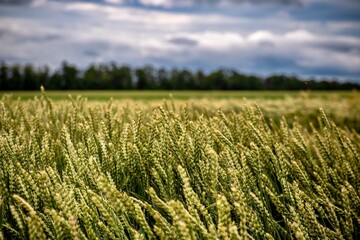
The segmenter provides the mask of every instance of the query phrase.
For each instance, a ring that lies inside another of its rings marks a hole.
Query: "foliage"
[[[149,65],[142,67],[132,68],[128,66],[119,66],[114,63],[108,64],[92,64],[85,69],[81,69],[64,61],[58,70],[52,71],[46,66],[37,68],[30,64],[22,66],[17,64],[11,65],[1,62],[0,67],[0,90],[37,90],[42,84],[48,89],[58,89],[62,90],[77,89],[124,89],[129,90],[133,89],[142,90],[146,89],[151,90],[230,90],[343,90],[360,89],[360,84],[352,82],[340,82],[333,80],[327,80],[317,81],[310,79],[306,81],[295,76],[277,75],[270,76],[266,78],[261,78],[256,76],[241,74],[232,69],[220,69],[207,74],[199,70],[195,73],[187,69],[174,69],[170,71],[163,68],[155,68]]]
[[[308,129],[295,120],[290,126],[285,119],[277,123],[265,117],[258,106],[245,107],[241,112],[217,110],[214,114],[212,108],[204,107],[201,111],[193,104],[179,106],[170,101],[156,108],[137,109],[126,107],[119,109],[115,101],[104,104],[88,104],[82,97],[55,104],[44,93],[41,98],[29,102],[15,101],[5,95],[0,103],[0,222],[2,228],[0,239],[231,239],[352,239],[360,230],[360,187],[358,179],[360,172],[360,135],[344,125],[337,126],[328,119],[323,110],[317,111],[318,124]]]

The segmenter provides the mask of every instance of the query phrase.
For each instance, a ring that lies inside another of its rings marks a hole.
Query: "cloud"
[[[360,55],[360,44],[353,41],[345,41],[339,40],[337,41],[322,41],[316,42],[312,44],[314,47],[322,49],[326,49],[330,51],[347,53]]]
[[[0,0],[0,6],[1,4],[12,5],[27,5],[36,6],[45,4],[48,1],[46,0]]]
[[[46,64],[57,68],[63,59],[83,67],[94,62],[115,62],[136,65],[151,64],[168,67],[185,67],[195,70],[199,68],[209,71],[221,67],[231,67],[245,72],[265,75],[276,72],[294,73],[301,75],[335,75],[360,79],[360,37],[355,34],[359,28],[359,22],[348,20],[304,20],[295,17],[280,5],[259,4],[245,4],[238,8],[222,8],[207,6],[197,11],[198,7],[188,8],[167,9],[134,5],[126,5],[125,1],[76,1],[52,1],[40,8],[28,8],[26,4],[18,7],[2,6],[0,12],[0,60]],[[205,1],[194,1],[184,0],[185,3],[205,3]],[[158,4],[167,4],[165,0],[158,0]],[[296,11],[305,11],[310,7],[304,5],[303,10]],[[323,0],[312,0],[319,2]]]
[[[85,18],[92,19],[98,19],[99,21],[106,22],[107,26],[113,25],[118,27],[120,23],[123,28],[116,28],[116,32],[126,28],[127,32],[127,35],[134,33],[139,34],[150,33],[151,35],[164,34],[170,32],[187,30],[193,27],[196,28],[217,28],[219,24],[232,25],[238,28],[238,18],[230,17],[214,13],[209,13],[205,15],[183,12],[172,12],[122,6],[123,7],[108,6],[91,3],[86,3],[78,2],[76,3],[68,3],[63,6],[64,10],[78,14]],[[100,25],[98,21],[96,25]]]
[[[247,35],[243,35],[233,32],[220,32],[186,33],[174,34],[171,39],[192,40],[198,43],[194,46],[188,46],[185,44],[177,44],[175,48],[162,48],[167,43],[165,39],[157,39],[158,44],[152,44],[152,48],[148,56],[158,61],[163,60],[163,64],[166,64],[165,58],[178,65],[186,65],[198,64],[194,66],[199,67],[199,63],[207,69],[215,68],[221,66],[232,67],[247,72],[253,72],[265,74],[273,72],[283,72],[309,75],[319,73],[324,73],[325,69],[329,69],[328,73],[341,73],[345,76],[359,76],[360,57],[359,53],[360,45],[360,40],[353,37],[331,37],[319,35],[300,29],[279,34],[269,31],[256,31]]]
[[[115,4],[123,4],[124,2],[124,0],[105,0],[106,3]]]
[[[196,46],[198,43],[198,41],[190,38],[182,37],[174,37],[168,40],[168,41],[173,44],[187,46]]]
[[[270,4],[291,5],[298,5],[302,2],[299,0],[184,0],[180,1],[174,0],[139,0],[140,3],[144,5],[159,6],[167,7],[176,6],[184,6],[205,5],[230,5],[246,3],[257,4]]]
[[[36,43],[45,42],[49,42],[53,41],[62,40],[63,36],[59,34],[51,33],[47,33],[29,34],[29,32],[18,32],[8,29],[1,29],[0,32],[0,38],[1,36],[3,42],[7,40],[15,42],[20,44],[24,44],[28,42],[38,42]]]
[[[33,2],[33,0],[0,0],[0,4],[28,4]]]

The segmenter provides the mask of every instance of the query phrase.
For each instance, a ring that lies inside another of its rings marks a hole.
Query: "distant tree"
[[[100,73],[99,75],[100,77],[100,88],[103,89],[113,89],[115,88],[111,85],[112,81],[113,74],[111,71],[111,67],[105,64],[102,64],[98,66],[98,69]]]
[[[159,89],[168,90],[172,89],[172,85],[171,84],[169,75],[168,71],[164,68],[159,68],[161,69],[158,69],[156,77],[157,78],[157,82]]]
[[[136,89],[140,90],[151,89],[158,89],[159,87],[159,82],[156,77],[156,72],[153,66],[149,65],[144,66],[146,67],[142,67],[136,68],[134,73],[135,77],[135,83]]]
[[[170,79],[171,89],[179,89],[179,88],[183,83],[182,84],[182,79],[180,79],[179,74],[179,70],[175,68],[173,68],[170,73]]]
[[[142,90],[147,89],[148,85],[148,79],[145,70],[142,68],[138,68],[135,70],[136,82],[136,86],[138,90]]]
[[[93,64],[89,66],[85,71],[82,78],[82,84],[84,89],[97,89],[101,87],[100,82],[100,77],[101,73],[98,69],[94,64]]]
[[[207,83],[208,87],[207,89],[216,90],[225,90],[227,87],[223,70],[218,70],[216,71],[211,73],[208,77]]]
[[[279,75],[274,75],[265,79],[265,88],[268,90],[286,90],[287,88],[287,81],[289,81],[288,77],[287,76]]]
[[[45,86],[47,85],[50,79],[50,75],[49,68],[48,66],[41,66],[43,67],[39,67],[36,73],[38,78],[39,84]]]
[[[7,90],[9,87],[9,69],[5,62],[3,61],[1,61],[0,68],[0,90]]]
[[[228,83],[230,87],[229,88],[233,90],[249,90],[249,81],[248,76],[241,74],[235,71],[231,71],[233,72],[228,76]]]
[[[61,79],[60,86],[62,90],[72,89],[76,89],[77,82],[78,78],[79,71],[75,66],[70,64],[65,61],[62,64],[61,71],[61,75],[60,73]]]
[[[59,71],[55,71],[49,78],[49,81],[46,83],[45,88],[49,90],[57,90],[61,89],[61,85],[62,77],[60,72]]]
[[[248,85],[248,89],[246,90],[262,90],[263,88],[263,83],[261,79],[261,78],[254,76],[248,76],[247,79]]]
[[[12,66],[10,72],[11,70],[10,78],[8,86],[8,90],[23,90],[24,88],[24,84],[20,65],[16,64]]]
[[[132,78],[132,74],[131,69],[129,66],[125,66],[119,67],[114,63],[111,64],[110,77],[110,81],[111,85],[109,87],[112,89],[132,89],[133,87]]]
[[[331,84],[328,82],[324,80],[323,80],[319,82],[317,82],[316,86],[317,90],[327,90],[331,88]]]
[[[207,77],[203,71],[202,70],[198,70],[195,75],[195,85],[197,86],[196,90],[206,90],[206,87]]]
[[[186,89],[194,89],[195,85],[195,80],[193,75],[189,70],[185,69],[180,70],[176,69],[172,69],[170,78],[171,86],[172,86],[171,89],[185,90]]]
[[[154,68],[151,64],[133,69],[127,65],[119,66],[115,63],[107,64],[93,64],[85,69],[80,70],[75,66],[64,61],[59,69],[51,72],[47,66],[39,67],[35,67],[31,64],[19,65],[20,64],[7,65],[3,60],[0,64],[0,90],[38,90],[40,85],[44,85],[48,89],[137,89],[141,90],[148,89],[162,89],[173,90],[177,89],[200,90],[341,90],[360,89],[360,84],[352,82],[340,82],[335,79],[318,81],[311,79],[302,80],[295,76],[282,75],[278,74],[264,79],[251,75],[242,74],[233,69],[223,68],[206,74],[201,70],[196,71],[195,73],[187,69],[180,69],[175,68],[169,71],[164,68]]]
[[[186,89],[191,90],[196,89],[195,80],[195,78],[193,74],[190,70],[186,69],[183,69],[180,74],[183,79],[184,84],[184,88],[182,89]]]
[[[144,67],[144,71],[147,79],[146,83],[147,81],[146,89],[156,89],[157,87],[156,73],[155,68],[151,65],[147,65]]]
[[[24,85],[23,89],[26,90],[35,90],[40,89],[40,82],[38,77],[39,77],[37,73],[34,69],[34,67],[30,64],[26,64],[23,70],[23,77]]]

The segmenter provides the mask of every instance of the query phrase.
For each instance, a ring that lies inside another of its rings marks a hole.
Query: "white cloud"
[[[101,10],[103,7],[97,4],[91,3],[79,2],[75,2],[73,3],[65,4],[63,8],[66,10],[75,11],[94,11]]]
[[[305,30],[301,29],[293,31],[292,31],[285,34],[284,37],[284,38],[294,42],[305,42],[314,41],[316,40],[316,36],[313,34]]]
[[[105,0],[105,2],[112,4],[122,4],[125,2],[122,0]]]
[[[251,35],[247,36],[247,40],[250,42],[261,42],[265,41],[274,42],[276,41],[276,37],[271,31],[265,30],[261,30],[250,34]]]
[[[148,5],[157,6],[161,6],[168,7],[173,5],[173,2],[170,0],[141,0],[139,1],[141,4]]]

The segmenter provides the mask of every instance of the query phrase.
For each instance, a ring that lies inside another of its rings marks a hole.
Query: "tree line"
[[[120,66],[115,63],[105,64],[93,64],[84,69],[80,69],[74,65],[64,61],[56,71],[51,71],[48,66],[36,67],[31,64],[8,64],[1,61],[0,68],[0,90],[38,90],[42,84],[46,89],[51,90],[109,89],[130,90],[240,90],[341,90],[360,89],[360,84],[351,82],[326,81],[326,80],[319,81],[308,79],[300,79],[294,76],[278,75],[273,75],[269,77],[263,78],[257,76],[244,74],[232,69],[221,69],[208,73],[201,71],[191,71],[187,69],[174,69],[170,70],[163,68],[156,68],[150,65],[133,68],[127,65]]]

